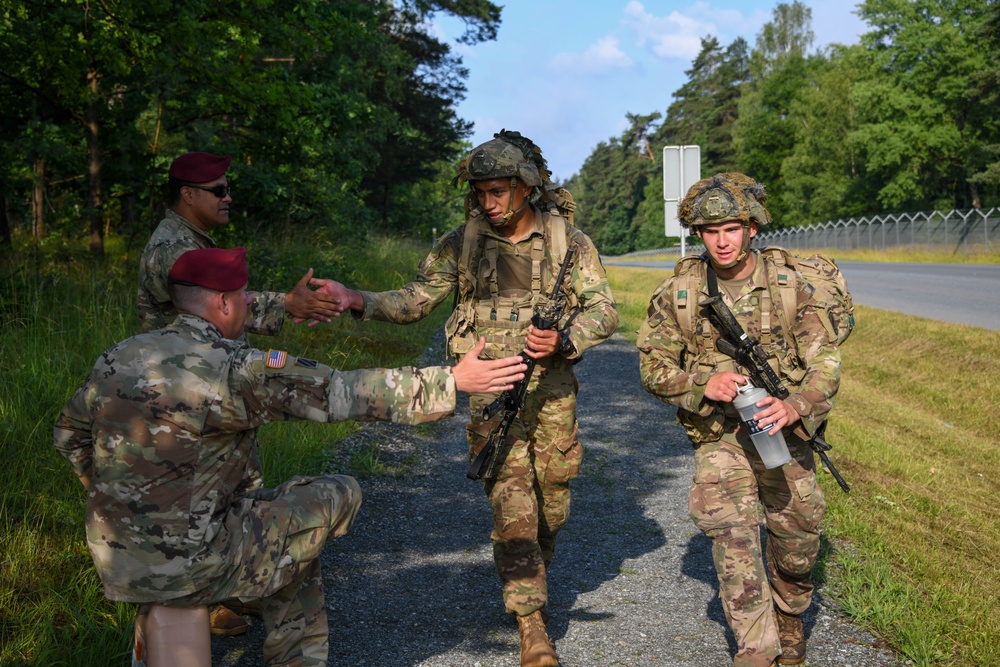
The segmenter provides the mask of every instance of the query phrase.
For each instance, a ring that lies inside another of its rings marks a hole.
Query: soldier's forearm
[[[330,421],[356,420],[369,421],[379,420],[415,424],[438,420],[453,413],[456,406],[456,394],[455,378],[450,368],[441,366],[424,368],[370,369],[334,373],[328,389],[328,412]]]

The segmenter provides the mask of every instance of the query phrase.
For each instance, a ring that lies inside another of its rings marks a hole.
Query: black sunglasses
[[[231,190],[231,186],[220,184],[210,187],[186,183],[182,186],[206,191],[211,193],[221,199],[230,194]]]

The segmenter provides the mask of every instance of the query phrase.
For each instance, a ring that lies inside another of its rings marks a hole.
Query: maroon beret
[[[181,255],[172,266],[169,273],[170,283],[201,287],[223,292],[238,290],[248,282],[248,270],[246,260],[246,249],[241,247],[229,250],[218,248],[207,248],[191,250]]]
[[[226,173],[232,159],[230,155],[220,156],[205,152],[190,152],[175,158],[169,169],[169,176],[177,180],[195,184],[205,183],[217,179]]]

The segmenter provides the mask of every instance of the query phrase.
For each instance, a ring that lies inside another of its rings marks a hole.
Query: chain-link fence
[[[1000,209],[992,208],[987,211],[976,209],[895,214],[812,224],[805,226],[758,233],[755,245],[779,245],[787,248],[812,249],[866,249],[883,250],[900,247],[925,248],[930,251],[945,251],[965,254],[990,251],[1000,246]],[[649,255],[679,253],[679,247],[632,252],[629,257]],[[689,252],[700,252],[704,249],[695,238],[689,238]]]

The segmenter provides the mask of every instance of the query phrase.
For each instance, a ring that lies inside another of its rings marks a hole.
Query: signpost
[[[696,145],[687,146],[667,146],[663,148],[663,154],[665,217],[665,236],[679,236],[681,240],[681,258],[685,255],[686,230],[681,227],[677,217],[679,204],[689,188],[701,179],[700,147]]]

